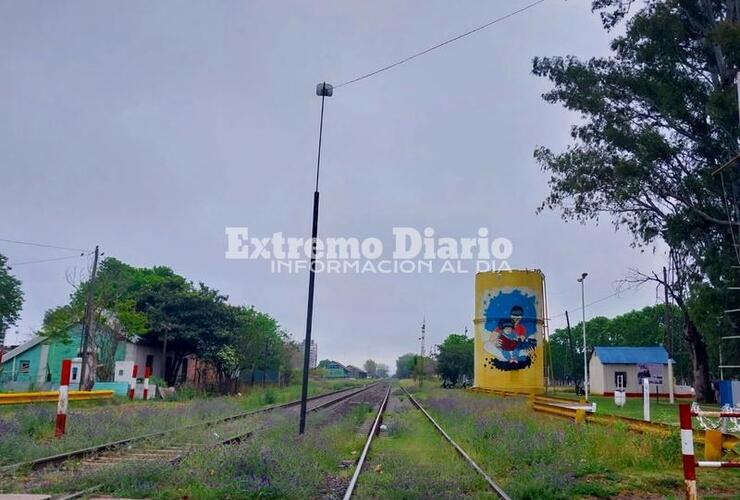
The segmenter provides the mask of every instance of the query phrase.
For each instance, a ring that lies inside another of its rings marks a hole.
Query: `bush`
[[[267,387],[263,395],[263,400],[264,404],[269,405],[275,404],[277,401],[277,395],[275,391],[272,387]]]
[[[168,387],[168,385],[166,381],[160,377],[158,376],[152,376],[149,378],[149,382],[151,385],[155,385],[158,387],[164,388]]]
[[[182,385],[175,390],[175,395],[170,399],[178,401],[187,401],[192,400],[198,398],[203,398],[207,397],[207,393],[203,390],[197,388],[190,385]]]

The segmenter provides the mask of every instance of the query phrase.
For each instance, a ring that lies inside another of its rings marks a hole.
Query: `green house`
[[[59,385],[62,360],[79,358],[81,347],[81,327],[74,327],[70,330],[67,341],[37,336],[28,342],[17,347],[2,355],[0,366],[0,385],[3,389],[14,390],[34,390],[50,389]],[[117,348],[115,354],[115,362],[125,359],[126,349],[125,343],[120,343]],[[79,362],[73,365],[71,377],[72,381],[79,380]]]
[[[340,363],[332,360],[328,360],[323,360],[318,364],[319,368],[323,369],[325,374],[327,378],[348,378],[348,371],[346,367]]]

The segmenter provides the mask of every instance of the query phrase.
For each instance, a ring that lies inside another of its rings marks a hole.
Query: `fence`
[[[732,410],[724,411],[702,411],[687,404],[679,404],[679,415],[683,466],[686,498],[692,500],[697,500],[696,467],[721,468],[740,468],[740,462],[715,460],[696,461],[694,456],[693,417],[717,417],[721,419],[740,417],[740,413]],[[721,455],[722,448],[721,441],[722,432],[709,429],[705,438],[705,455]],[[720,443],[718,453],[714,443],[716,435],[720,435]]]
[[[57,402],[59,397],[58,391],[42,391],[40,392],[28,392],[0,393],[0,405],[21,404],[44,402]],[[113,396],[113,390],[101,390],[99,391],[69,391],[69,400],[73,401],[80,400],[90,400],[111,399]]]

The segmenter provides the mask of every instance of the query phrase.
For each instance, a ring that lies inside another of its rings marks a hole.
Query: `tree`
[[[281,370],[290,371],[290,364],[291,350],[296,348],[291,346],[287,333],[282,330],[277,320],[266,314],[258,311],[253,307],[238,307],[236,311],[238,323],[234,341],[235,346],[239,355],[239,367],[244,370],[260,370],[264,372],[268,370]]]
[[[146,332],[147,322],[146,316],[136,309],[137,304],[132,291],[139,279],[138,270],[114,258],[107,258],[101,263],[93,291],[91,306],[92,324],[88,336],[88,342],[96,348],[90,350],[90,359],[86,360],[89,368],[85,374],[85,380],[81,380],[81,386],[86,390],[92,389],[96,377],[108,379],[113,376],[115,353],[121,341],[130,340],[137,335]],[[73,285],[76,287],[70,297],[70,302],[66,305],[51,309],[46,312],[43,326],[38,334],[68,342],[71,327],[82,324],[85,316],[86,300],[90,284],[89,280]]]
[[[409,378],[411,377],[415,365],[416,359],[416,355],[412,353],[408,353],[399,357],[396,362],[396,372],[395,376],[400,379]]]
[[[195,285],[166,267],[136,268],[111,257],[102,260],[94,289],[92,305],[93,321],[89,341],[97,348],[91,350],[98,377],[108,378],[112,375],[116,349],[121,341],[137,340],[145,344],[162,345],[163,371],[160,376],[172,386],[186,356],[195,355],[209,363],[219,375],[220,381],[231,386],[242,369],[280,369],[289,365],[289,354],[286,346],[287,334],[281,330],[276,320],[252,308],[230,305],[226,295],[201,283]],[[83,281],[72,294],[69,304],[47,311],[41,335],[67,340],[71,327],[82,324],[89,281]],[[93,370],[85,386],[92,387]]]
[[[469,380],[473,378],[474,360],[474,339],[458,334],[450,334],[438,347],[437,362],[436,371],[442,379],[444,384],[454,386],[466,379]]]
[[[368,359],[364,364],[364,369],[367,374],[367,376],[371,378],[375,378],[377,375],[377,363],[371,359]]]
[[[0,346],[3,345],[5,333],[8,328],[16,323],[19,318],[23,303],[23,292],[21,288],[21,283],[17,278],[10,274],[10,269],[7,265],[7,259],[4,255],[0,254]]]
[[[414,355],[411,373],[413,379],[417,380],[423,377],[424,379],[429,378],[435,374],[436,370],[436,360],[427,356],[422,357],[421,355]]]
[[[664,317],[665,311],[663,305],[654,305],[638,310],[634,310],[610,319],[602,316],[594,317],[586,322],[586,327],[590,354],[594,346],[652,346],[663,344],[669,350]],[[555,379],[572,383],[582,380],[583,370],[583,354],[581,337],[582,323],[572,326],[571,339],[566,328],[556,330],[549,336],[553,373]],[[681,343],[675,342],[672,349],[672,356],[675,362],[674,375],[678,381],[691,380],[692,367],[688,352]],[[669,319],[674,338],[678,339],[682,322],[682,311],[675,305],[669,308]],[[718,337],[710,337],[712,352],[718,347]]]
[[[389,375],[389,368],[386,364],[380,363],[377,364],[376,372],[376,376],[379,378],[387,378]]]
[[[574,57],[535,58],[533,72],[552,81],[555,88],[544,95],[545,100],[579,113],[583,119],[572,127],[573,144],[560,154],[540,146],[534,156],[549,175],[550,193],[541,208],[559,209],[565,219],[594,220],[607,213],[617,227],[625,227],[633,234],[635,246],[650,246],[661,240],[668,244],[675,281],[665,284],[683,314],[683,336],[691,357],[694,383],[698,401],[712,401],[713,395],[706,342],[690,304],[698,287],[709,286],[720,289],[718,296],[731,301],[727,289],[732,265],[738,256],[728,233],[739,228],[736,220],[728,216],[723,182],[736,191],[740,169],[727,169],[722,178],[711,173],[736,154],[738,141],[737,101],[734,80],[740,56],[739,6],[735,0],[648,0],[629,18],[633,0],[594,0],[593,9],[601,13],[604,28],[610,30],[626,19],[625,34],[611,41],[612,56],[581,61]],[[663,282],[656,273],[644,273],[639,279]],[[728,323],[737,332],[740,324],[728,317]],[[737,210],[736,200],[732,197],[733,210]]]

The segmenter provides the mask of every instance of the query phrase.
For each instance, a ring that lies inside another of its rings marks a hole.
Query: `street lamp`
[[[588,401],[589,385],[587,363],[587,353],[586,332],[585,309],[585,280],[589,273],[582,273],[581,277],[577,281],[581,283],[582,307],[582,318],[583,340],[584,375],[584,392],[586,401]]]
[[[312,236],[312,240],[309,275],[309,286],[307,308],[306,333],[304,343],[304,359],[299,428],[299,434],[303,434],[305,430],[308,389],[308,375],[310,359],[310,353],[312,322],[315,277],[316,245],[318,226],[319,202],[319,180],[323,126],[324,108],[325,97],[329,97],[333,95],[333,86],[324,82],[316,85],[316,95],[321,97],[320,127],[319,132],[316,175],[313,203]]]

